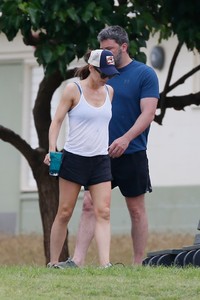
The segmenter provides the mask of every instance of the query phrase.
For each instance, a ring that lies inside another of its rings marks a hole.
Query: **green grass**
[[[200,285],[199,281],[200,269],[192,267],[184,268],[168,267],[122,267],[118,266],[108,269],[100,269],[92,267],[80,269],[68,269],[62,270],[52,269],[48,269],[44,267],[26,266],[0,266],[0,300],[16,300],[20,299],[27,300],[49,299],[53,300],[66,299],[73,299],[82,300],[93,299],[98,300],[117,299],[150,300],[154,299],[159,300],[200,300]]]

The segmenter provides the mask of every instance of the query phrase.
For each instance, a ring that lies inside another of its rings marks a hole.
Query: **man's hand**
[[[125,137],[123,137],[123,136],[119,138],[113,141],[113,142],[109,147],[108,152],[111,158],[113,158],[120,157],[124,152],[127,148],[129,144],[129,140]]]

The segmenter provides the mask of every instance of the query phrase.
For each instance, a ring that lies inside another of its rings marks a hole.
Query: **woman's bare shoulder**
[[[108,92],[109,90],[109,95],[112,101],[112,98],[114,94],[114,90],[111,86],[107,84]]]

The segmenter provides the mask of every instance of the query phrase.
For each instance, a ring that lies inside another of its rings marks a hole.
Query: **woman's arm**
[[[52,121],[49,130],[49,152],[56,152],[57,140],[59,134],[62,123],[66,115],[71,108],[73,108],[75,101],[76,103],[75,99],[77,98],[77,90],[76,86],[72,83],[69,83],[65,88],[62,95],[59,103]],[[46,157],[45,155],[44,163],[48,165],[50,164],[50,160],[49,153],[47,153]]]

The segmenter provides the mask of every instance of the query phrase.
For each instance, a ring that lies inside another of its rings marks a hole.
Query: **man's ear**
[[[128,44],[127,43],[123,43],[121,46],[121,48],[123,52],[127,52],[128,46]]]

